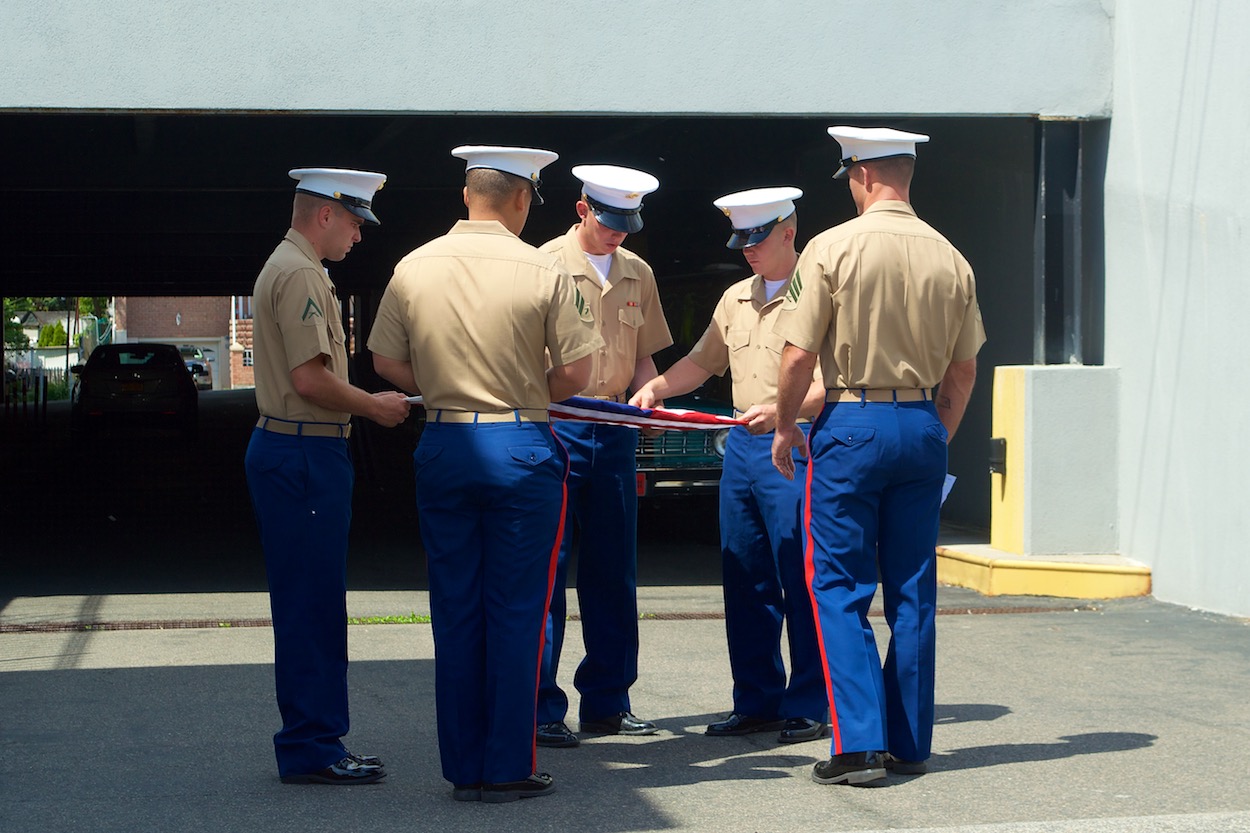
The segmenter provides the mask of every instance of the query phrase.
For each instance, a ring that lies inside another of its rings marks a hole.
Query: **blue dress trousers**
[[[539,665],[564,511],[564,479],[568,462],[547,423],[515,422],[476,424],[428,422],[413,458],[422,541],[427,555],[434,643],[437,727],[443,776],[453,784],[504,783],[527,779],[536,769],[535,719]]]
[[[807,492],[807,567],[824,663],[832,734],[831,753],[887,750],[902,760],[926,760],[930,753],[933,721],[937,540],[941,490],[947,466],[947,433],[930,401],[896,403],[827,403],[811,432]],[[868,616],[879,575],[891,638],[883,669]]]
[[[592,722],[630,710],[629,688],[636,681],[639,643],[636,593],[637,577],[637,532],[636,451],[638,432],[634,428],[589,422],[559,421],[553,429],[569,455],[568,513],[547,626],[539,693],[538,724],[565,720],[569,698],[556,682],[566,620],[565,580],[573,547],[577,547],[577,589],[586,654],[574,675],[574,685],[580,695],[579,719]]]
[[[284,726],[273,738],[280,776],[317,772],[347,755],[340,738],[349,731],[347,680],[346,566],[354,475],[347,439],[282,435],[255,428],[245,456],[245,471],[265,557],[274,634],[276,697]]]
[[[796,455],[796,478],[788,481],[773,467],[771,457],[772,433],[753,435],[743,426],[736,426],[729,433],[719,491],[723,586],[727,639],[733,681],[733,712],[763,719],[805,717],[822,722],[828,709],[814,621],[805,572],[801,510],[807,460]],[[781,649],[783,619],[788,637],[790,678],[788,685]]]

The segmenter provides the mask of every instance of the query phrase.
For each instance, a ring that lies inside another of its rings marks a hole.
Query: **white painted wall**
[[[0,108],[39,108],[552,113],[979,114],[1098,116],[1110,112],[1113,0],[964,0],[952,4],[923,0],[579,0],[383,0],[367,3],[332,0],[217,0],[208,4],[158,0],[6,0],[1,5]]]
[[[1121,366],[1120,503],[1121,553],[1150,565],[1157,598],[1220,612],[1250,615],[1250,488],[1250,441],[1244,427],[1250,407],[1250,375],[1246,371],[1250,302],[1250,163],[1250,47],[1250,4],[1239,0],[1122,0],[1116,10],[1115,93],[1106,187],[1107,363]]]

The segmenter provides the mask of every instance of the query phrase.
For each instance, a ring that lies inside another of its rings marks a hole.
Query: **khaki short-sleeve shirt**
[[[775,332],[800,348],[819,354],[826,388],[911,389],[932,388],[940,382],[951,362],[974,358],[985,340],[972,269],[963,256],[939,233],[917,217],[909,204],[897,200],[874,203],[860,216],[815,236],[803,250],[791,286],[776,322]]]
[[[720,376],[728,369],[731,373],[733,404],[737,411],[744,412],[754,405],[767,405],[776,403],[781,356],[787,339],[774,332],[773,326],[793,277],[770,299],[766,298],[766,285],[761,277],[753,276],[730,286],[723,294],[713,312],[712,320],[704,333],[688,354],[688,358],[707,372]]]
[[[555,365],[567,365],[595,351],[602,343],[587,312],[579,311],[571,278],[554,257],[528,245],[495,221],[461,221],[446,234],[416,249],[400,261],[384,293],[368,342],[369,350],[388,358],[410,362],[426,408],[498,413],[514,409],[547,409],[550,403],[545,356],[549,353]]]
[[[575,226],[564,235],[547,242],[540,248],[545,252],[555,253],[574,280],[577,289],[589,308],[604,342],[594,356],[590,383],[581,396],[618,396],[626,393],[633,378],[637,361],[671,345],[673,340],[663,312],[653,271],[645,261],[625,248],[616,248],[606,281],[601,287],[597,273],[580,247]]]
[[[328,410],[302,398],[296,391],[290,375],[293,369],[319,356],[324,357],[327,369],[340,379],[347,380],[346,340],[342,322],[340,305],[334,286],[309,241],[292,227],[270,256],[260,273],[253,289],[253,366],[257,404],[260,415],[286,420],[345,423],[351,418],[349,413]]]

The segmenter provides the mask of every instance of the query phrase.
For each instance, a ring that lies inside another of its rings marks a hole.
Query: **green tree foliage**
[[[71,309],[74,298],[63,296],[54,297],[28,297],[11,299],[17,304],[18,311],[45,311]]]
[[[3,305],[4,327],[4,344],[6,350],[19,351],[30,348],[30,341],[18,323],[14,319],[24,312],[35,311],[68,310],[76,308],[79,316],[93,315],[98,319],[107,320],[110,299],[106,296],[84,297],[49,296],[45,297],[5,297]],[[41,328],[36,346],[64,346],[68,340],[64,325],[58,325]]]
[[[29,339],[15,319],[22,312],[27,311],[30,307],[24,307],[19,303],[30,299],[4,297],[3,302],[4,332],[3,341],[6,350],[20,351],[30,348]]]
[[[65,346],[68,341],[68,334],[62,322],[58,320],[54,325],[45,325],[40,328],[37,347],[46,347]]]
[[[109,297],[79,297],[77,300],[77,308],[80,316],[93,315],[99,318],[107,316]]]

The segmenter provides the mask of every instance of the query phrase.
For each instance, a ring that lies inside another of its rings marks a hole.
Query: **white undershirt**
[[[772,281],[765,279],[764,282],[766,289],[766,299],[770,301],[786,282],[786,280]]]
[[[595,270],[601,286],[605,285],[607,276],[610,272],[613,253],[609,253],[600,255],[585,253],[588,260]]]

